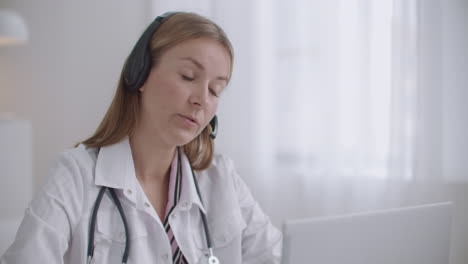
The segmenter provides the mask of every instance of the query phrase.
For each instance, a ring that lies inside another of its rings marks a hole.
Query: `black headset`
[[[129,92],[137,92],[143,85],[146,81],[152,68],[152,59],[150,47],[150,43],[153,35],[162,23],[171,16],[180,12],[167,12],[162,15],[157,17],[146,29],[133,48],[124,66],[123,73],[125,89]],[[215,139],[218,131],[218,122],[216,114],[212,119],[209,124],[212,130],[210,136],[211,139]]]

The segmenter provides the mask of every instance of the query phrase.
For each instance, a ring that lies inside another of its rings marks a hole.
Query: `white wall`
[[[33,129],[34,173],[36,188],[45,178],[51,161],[59,152],[71,147],[75,143],[89,136],[98,125],[113,96],[119,74],[126,56],[145,26],[151,21],[149,9],[149,0],[139,1],[111,0],[99,1],[88,0],[72,1],[54,1],[50,0],[34,1],[1,0],[0,8],[11,8],[23,16],[29,28],[30,40],[26,46],[0,47],[0,112],[13,112],[21,118],[31,120]]]

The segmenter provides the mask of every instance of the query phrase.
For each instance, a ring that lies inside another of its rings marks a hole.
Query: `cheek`
[[[180,81],[180,80],[168,78],[166,77],[160,81],[159,92],[161,94],[162,98],[166,98],[167,101],[175,101],[181,99],[182,99],[186,96],[187,90]]]
[[[210,114],[214,114],[213,115],[217,112],[218,104],[218,99],[216,99],[216,100],[212,105],[209,110]]]
[[[218,102],[217,100],[211,104],[207,107],[207,112],[208,116],[214,116],[216,114],[218,106]],[[211,117],[210,120],[208,120],[208,122],[211,121]]]
[[[152,87],[148,87],[150,91],[148,91],[148,103],[156,104],[162,107],[174,105],[174,103],[184,98],[185,94],[184,95],[184,90],[180,88],[176,82],[168,80],[160,80],[162,81],[155,82]]]

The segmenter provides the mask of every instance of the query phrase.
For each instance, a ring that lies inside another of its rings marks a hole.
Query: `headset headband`
[[[132,92],[136,92],[141,87],[142,87],[146,80],[152,67],[152,62],[150,44],[153,35],[162,23],[166,20],[171,16],[180,12],[167,12],[162,15],[157,17],[147,28],[141,36],[133,48],[126,62],[123,70],[123,74],[125,87],[128,91]]]

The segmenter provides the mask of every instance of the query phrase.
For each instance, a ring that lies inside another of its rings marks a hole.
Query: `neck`
[[[164,181],[169,178],[172,161],[174,157],[176,148],[175,146],[168,146],[157,140],[157,137],[147,131],[140,129],[135,129],[135,132],[129,139],[137,177],[141,181],[145,182],[152,181]]]

